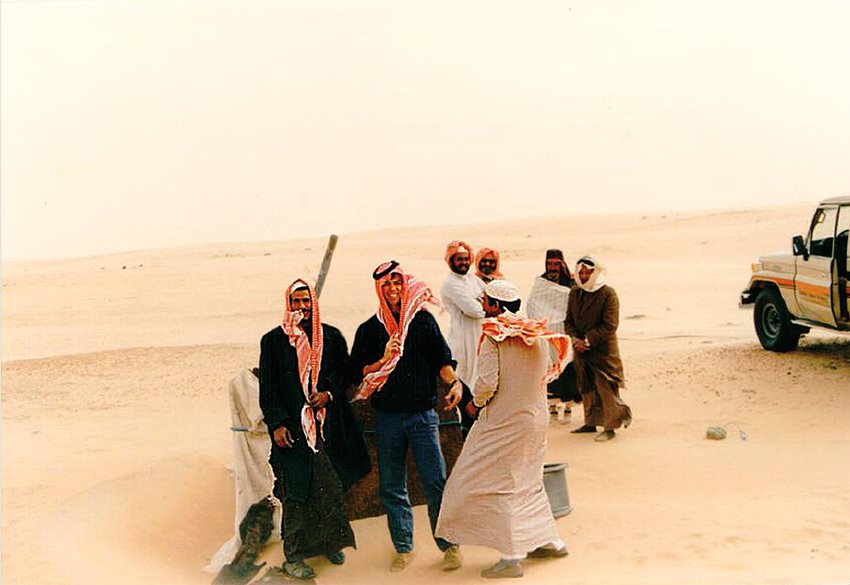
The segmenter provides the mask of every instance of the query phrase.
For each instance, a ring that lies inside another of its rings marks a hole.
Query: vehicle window
[[[837,211],[837,208],[819,208],[813,219],[810,234],[809,250],[811,255],[832,258]]]
[[[845,206],[840,208],[836,230],[835,255],[838,267],[838,273],[840,277],[846,277],[850,268],[850,252],[848,249],[848,237],[850,237],[850,206]]]

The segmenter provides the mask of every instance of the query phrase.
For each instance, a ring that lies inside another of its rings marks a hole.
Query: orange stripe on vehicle
[[[797,282],[797,287],[799,291],[813,296],[820,297],[829,297],[830,293],[830,287],[825,287],[802,282]]]
[[[830,286],[825,287],[818,285],[797,281],[796,286],[798,292],[811,297],[828,299],[830,295]],[[792,280],[770,277],[761,277],[762,280],[773,282],[780,286],[794,288],[794,281]],[[848,286],[847,291],[850,292],[850,286]]]
[[[794,283],[793,280],[784,279],[773,277],[759,277],[759,280],[767,281],[775,283],[780,286],[789,287],[793,287]]]

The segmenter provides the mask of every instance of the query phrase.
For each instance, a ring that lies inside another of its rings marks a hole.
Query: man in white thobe
[[[477,350],[481,332],[481,323],[485,315],[481,300],[483,293],[482,282],[469,272],[473,256],[473,249],[463,241],[453,241],[448,245],[445,258],[451,271],[441,288],[441,300],[451,319],[451,326],[447,341],[452,352],[453,359],[457,361],[456,375],[470,388],[475,381]]]

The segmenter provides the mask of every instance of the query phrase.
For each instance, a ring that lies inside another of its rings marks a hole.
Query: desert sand
[[[556,521],[571,553],[566,559],[525,561],[526,582],[558,584],[821,584],[850,583],[850,338],[816,331],[804,338],[798,351],[782,355],[762,351],[752,330],[752,313],[736,306],[757,255],[789,248],[791,235],[804,231],[811,205],[733,211],[573,216],[472,225],[390,229],[341,236],[321,305],[323,319],[339,327],[351,343],[356,328],[377,306],[370,274],[376,264],[391,257],[438,290],[447,270],[442,259],[446,242],[456,238],[502,251],[502,271],[527,295],[548,247],[562,247],[570,264],[590,250],[608,265],[608,280],[622,299],[620,337],[627,379],[623,396],[633,409],[635,422],[608,444],[568,432],[583,419],[577,407],[569,424],[550,424],[547,462],[566,462],[572,513]],[[74,259],[4,263],[2,282],[2,582],[9,585],[158,584],[208,584],[214,577],[200,570],[232,532],[234,502],[227,383],[242,368],[257,364],[259,338],[281,320],[284,288],[297,276],[316,277],[326,239],[285,240],[150,250]],[[368,583],[455,584],[482,580],[478,572],[496,559],[495,551],[465,546],[465,566],[452,574],[442,574],[422,506],[416,509],[416,549],[413,564],[401,577],[387,572],[392,550],[383,516],[354,522],[359,547],[340,568],[317,560],[318,583]],[[705,429],[725,424],[730,436],[724,441],[706,441]],[[263,561],[281,563],[280,545],[267,548]]]

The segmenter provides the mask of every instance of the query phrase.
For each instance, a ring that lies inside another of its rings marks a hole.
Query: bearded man
[[[474,384],[477,348],[481,332],[481,322],[485,315],[481,302],[483,294],[483,284],[469,272],[471,261],[474,256],[472,248],[463,241],[456,240],[448,244],[445,256],[450,272],[443,284],[441,290],[442,303],[452,320],[448,340],[452,355],[457,364],[456,371],[463,383],[470,387]]]
[[[281,529],[285,559],[282,569],[285,574],[296,579],[313,579],[317,573],[304,559],[324,555],[333,565],[345,562],[343,548],[357,546],[344,503],[342,483],[326,451],[324,431],[331,401],[346,401],[348,350],[340,330],[320,322],[318,302],[313,288],[300,278],[286,290],[286,310],[282,324],[264,335],[261,341],[260,368],[260,405],[272,442],[271,462],[275,478],[274,494],[284,503],[284,517]]]
[[[500,255],[498,251],[486,247],[480,249],[476,255],[475,260],[476,271],[475,276],[482,282],[484,287],[488,283],[494,280],[503,278],[500,268]]]
[[[550,330],[556,333],[564,333],[564,322],[566,318],[570,289],[575,283],[564,260],[563,252],[558,249],[548,249],[545,254],[545,272],[535,278],[528,302],[527,315],[535,319],[545,319]],[[575,369],[571,362],[558,379],[551,382],[548,387],[548,395],[553,404],[560,404],[560,409],[565,412],[570,412],[569,402],[583,402],[577,387]],[[553,361],[555,356],[551,354]]]

